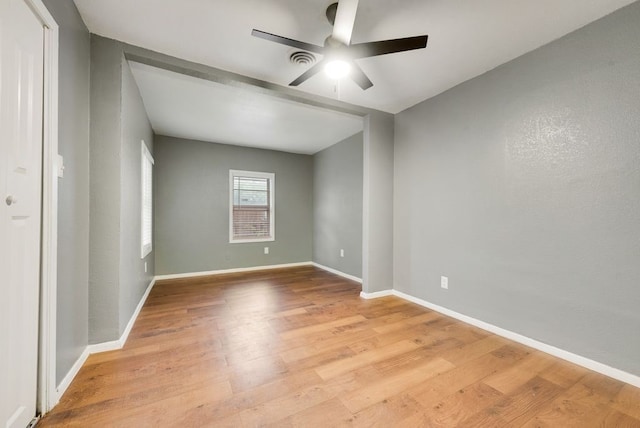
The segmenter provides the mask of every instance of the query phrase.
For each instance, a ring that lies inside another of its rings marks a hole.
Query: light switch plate
[[[57,167],[58,169],[57,174],[59,178],[63,178],[64,176],[64,161],[63,156],[62,156],[58,154],[57,157]]]

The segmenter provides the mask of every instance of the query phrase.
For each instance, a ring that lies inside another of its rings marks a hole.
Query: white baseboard
[[[362,283],[362,279],[353,275],[348,274],[332,268],[313,262],[312,265],[318,268],[329,272],[345,278],[359,283]]]
[[[70,385],[73,380],[82,367],[89,355],[89,347],[87,346],[73,365],[67,374],[58,385],[56,389],[57,398],[56,398],[55,402],[58,403],[61,397]]]
[[[132,329],[151,291],[155,284],[156,280],[155,277],[149,284],[132,315],[120,338],[118,341],[120,345],[118,349],[122,348],[125,344]]]
[[[156,281],[154,278],[149,284],[123,332],[121,336],[118,340],[89,345],[84,350],[80,356],[73,365],[67,374],[56,388],[57,396],[56,402],[58,402],[86,361],[89,355],[97,353],[121,349],[126,342],[129,334]]]
[[[160,275],[155,276],[155,281],[164,280],[190,278],[204,276],[216,275],[234,273],[250,272],[255,271],[285,268],[308,266],[313,266],[354,281],[362,283],[362,279],[357,277],[340,271],[314,262],[309,261],[307,262],[302,262],[283,264],[249,267],[207,271]]]
[[[361,298],[368,299],[372,299],[384,297],[394,295],[393,290],[385,290],[381,291],[368,293],[361,291],[360,296]]]
[[[394,295],[398,297],[451,317],[463,322],[482,329],[497,335],[522,344],[570,362],[634,386],[640,387],[640,377],[610,366],[553,346],[471,317],[396,290],[387,290],[376,293],[361,293],[361,297],[368,298],[382,297],[389,295]]]
[[[186,273],[159,275],[155,276],[155,281],[171,279],[177,279],[197,277],[233,273],[238,273],[274,269],[294,267],[307,266],[313,265],[313,262],[309,261],[307,262],[303,262],[283,264],[240,268],[225,269],[221,270],[205,271]]]
[[[107,352],[120,349],[125,345],[120,339],[117,340],[88,345],[89,355],[98,353]]]

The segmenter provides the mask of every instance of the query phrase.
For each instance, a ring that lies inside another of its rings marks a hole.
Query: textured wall
[[[323,265],[357,277],[362,277],[362,248],[363,156],[363,133],[359,133],[313,155],[314,187],[314,206],[313,261]],[[344,249],[344,257],[340,257],[340,249]]]
[[[580,30],[397,115],[395,127],[395,286],[398,290],[640,376],[640,310],[640,112],[640,1]],[[449,290],[440,289],[440,275],[449,276]]]
[[[90,72],[90,35],[72,1],[45,0],[44,2],[59,26],[59,152],[64,158],[65,169],[64,178],[59,179],[58,196],[58,255],[57,300],[56,379],[58,383],[65,377],[88,343],[88,316],[89,216],[89,104]]]
[[[313,181],[313,164],[311,156],[194,141],[156,135],[154,150],[155,163],[154,174],[154,203],[155,221],[154,226],[156,274],[171,274],[312,261]],[[275,173],[276,240],[272,242],[229,244],[229,169],[244,170]],[[262,254],[265,246],[270,247],[270,255]]]
[[[153,151],[153,135],[140,94],[128,64],[125,59],[125,47],[122,43],[91,34],[91,149],[90,156],[91,190],[89,318],[89,343],[97,343],[119,339],[154,274],[153,253],[144,259],[140,259],[141,209],[141,140],[145,140],[149,149]],[[145,260],[148,265],[148,272],[144,272]]]
[[[119,337],[120,221],[121,116],[122,70],[123,56],[122,49],[118,43],[92,34],[91,39],[90,170],[90,245],[89,268],[89,343],[96,343],[114,340]]]
[[[127,57],[133,60],[225,84],[238,85],[293,101],[324,108],[331,108],[350,114],[356,114],[365,117],[366,127],[364,134],[363,211],[363,286],[365,290],[376,291],[390,288],[392,284],[393,258],[393,210],[392,206],[393,192],[393,116],[389,114],[367,109],[330,99],[303,93],[203,65],[182,60],[131,45],[120,44]],[[156,232],[160,229],[155,227]],[[160,270],[155,271],[160,274]]]
[[[153,251],[142,260],[141,255],[141,198],[142,192],[141,185],[141,140],[144,140],[149,151],[153,154],[153,134],[140,93],[127,61],[122,65],[122,95],[121,118],[122,122],[121,133],[121,180],[120,185],[121,195],[120,218],[121,229],[120,244],[119,329],[119,335],[123,332],[154,275],[154,260]],[[148,265],[145,273],[145,261]]]
[[[364,151],[363,196],[363,292],[370,293],[386,290],[393,288],[393,202],[394,158],[394,116],[384,113],[372,113],[364,118]]]

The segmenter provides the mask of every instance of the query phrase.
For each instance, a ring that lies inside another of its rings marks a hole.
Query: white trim
[[[87,347],[89,355],[117,350],[122,349],[124,345],[122,338],[112,341],[88,345]]]
[[[67,389],[86,361],[90,354],[89,350],[89,346],[87,346],[66,375],[57,387],[57,399],[59,400],[64,393]]]
[[[84,350],[67,374],[56,388],[56,401],[58,401],[67,389],[86,361],[89,355],[104,352],[121,349],[125,345],[131,330],[155,283],[155,278],[149,284],[120,338],[118,340],[89,345]]]
[[[116,350],[123,348],[134,325],[150,293],[156,282],[156,278],[153,278],[149,284],[130,319],[121,336],[118,340],[88,345],[88,351],[90,355],[98,353]]]
[[[363,291],[360,293],[360,297],[366,299],[372,299],[390,296],[394,295],[393,290],[385,290],[376,292],[368,293],[367,293]]]
[[[313,262],[313,266],[345,278],[359,283],[362,284],[362,279],[353,275],[348,274],[332,268]]]
[[[120,348],[122,348],[126,342],[131,331],[144,305],[152,289],[155,284],[155,278],[150,281],[150,282],[142,297],[133,313],[118,342],[120,343]]]
[[[307,266],[314,266],[313,262],[309,261],[308,262],[304,262],[274,265],[239,268],[225,269],[221,270],[205,271],[186,273],[159,275],[154,276],[156,281],[163,280],[188,278],[223,274],[248,272],[283,268]]]
[[[244,239],[240,239],[230,240],[229,243],[232,244],[253,243],[267,242],[271,242],[275,241],[275,238],[271,237],[266,237],[268,238],[260,238]]]
[[[141,140],[141,198],[140,200],[141,204],[141,242],[141,259],[144,259],[152,251],[153,239],[153,197],[151,196],[151,225],[150,223],[151,234],[149,243],[144,243],[145,227],[145,170],[146,162],[150,163],[151,175],[151,182],[149,183],[151,194],[153,196],[153,172],[154,159],[147,147],[145,141]]]
[[[42,214],[41,263],[40,324],[38,376],[37,409],[39,413],[46,413],[59,401],[56,392],[56,353],[57,281],[57,221],[58,189],[58,65],[59,30],[57,23],[41,0],[24,0],[44,25],[43,120]]]
[[[559,358],[629,384],[640,388],[640,377],[624,371],[556,347],[500,327],[485,322],[432,303],[396,290],[389,290],[380,293],[387,293],[422,306],[497,335],[530,347]]]

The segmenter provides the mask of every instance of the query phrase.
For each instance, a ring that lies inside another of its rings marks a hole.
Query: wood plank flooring
[[[366,300],[359,298],[360,285],[313,267],[293,268],[158,282],[153,289],[123,349],[90,356],[56,408],[42,419],[38,426],[149,427],[255,427],[259,426],[306,427],[372,426],[385,427],[640,427],[640,390],[457,321],[395,297]]]

